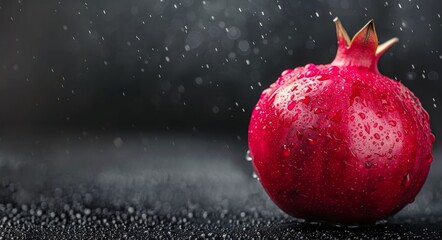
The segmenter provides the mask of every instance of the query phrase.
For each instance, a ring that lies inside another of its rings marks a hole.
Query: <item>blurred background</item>
[[[61,1],[33,1],[19,0],[0,2],[0,136],[1,212],[10,221],[16,216],[53,216],[62,219],[63,213],[80,219],[94,213],[101,216],[103,208],[122,209],[137,217],[160,215],[171,221],[170,211],[190,220],[188,213],[201,217],[224,211],[231,213],[231,218],[250,216],[249,220],[274,218],[289,221],[286,216],[274,207],[253,177],[250,163],[244,160],[247,144],[247,128],[252,110],[261,92],[273,82],[283,70],[311,63],[324,64],[333,61],[337,45],[333,19],[338,16],[351,36],[371,19],[375,19],[379,42],[398,36],[400,41],[381,58],[379,68],[384,75],[399,80],[414,92],[430,115],[433,132],[436,136],[435,159],[426,192],[404,213],[404,219],[417,215],[441,222],[441,187],[440,144],[442,113],[439,106],[442,98],[442,3],[438,0],[425,1],[421,0],[377,1],[323,0],[313,1],[215,0],[199,1],[193,0]],[[48,220],[40,219],[34,227]]]
[[[7,1],[1,4],[0,53],[0,97],[1,127],[28,126],[34,129],[51,127],[88,129],[103,128],[143,129],[224,130],[230,129],[245,134],[252,109],[262,90],[275,80],[283,70],[311,63],[329,63],[334,59],[336,48],[336,37],[333,19],[338,15],[351,36],[371,19],[375,21],[380,43],[395,36],[401,40],[381,60],[379,66],[381,72],[390,77],[399,79],[416,94],[432,117],[433,129],[437,136],[440,131],[441,114],[435,105],[441,96],[440,68],[442,64],[440,3],[436,1],[350,1],[346,0],[310,1],[262,1],[258,0],[228,1],[161,0],[143,1]]]

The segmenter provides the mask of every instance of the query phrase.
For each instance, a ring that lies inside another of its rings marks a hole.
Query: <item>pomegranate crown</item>
[[[371,20],[360,30],[355,35],[351,40],[338,18],[335,18],[334,21],[336,25],[338,44],[338,48],[336,56],[332,64],[338,66],[352,66],[366,68],[377,73],[379,73],[377,65],[379,59],[394,43],[398,42],[399,39],[395,37],[380,45],[378,45],[378,38],[375,29],[374,20]]]

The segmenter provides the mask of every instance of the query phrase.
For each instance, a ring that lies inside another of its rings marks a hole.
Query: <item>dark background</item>
[[[442,149],[440,145],[442,112],[439,105],[442,98],[442,4],[440,0],[422,1],[409,0],[393,1],[346,0],[300,1],[231,0],[208,1],[186,0],[179,1],[159,0],[34,1],[0,1],[0,238],[106,239],[189,238],[285,238],[328,239],[403,238],[436,239],[442,237]],[[311,63],[321,64],[333,61],[336,49],[336,35],[333,20],[338,15],[351,36],[371,19],[375,19],[378,38],[382,42],[396,36],[401,40],[380,59],[379,70],[387,76],[399,80],[416,94],[430,115],[433,132],[436,136],[433,164],[427,182],[415,201],[384,225],[352,229],[299,223],[279,210],[266,195],[258,181],[252,178],[252,166],[244,158],[247,147],[247,128],[252,110],[261,92],[275,80],[283,70]]]
[[[440,131],[441,112],[434,106],[441,97],[442,36],[440,15],[442,4],[438,1],[371,1],[367,0],[291,1],[242,0],[198,1],[191,0],[175,1],[164,0],[132,1],[7,1],[0,4],[0,98],[1,126],[23,125],[35,128],[47,127],[74,128],[137,128],[162,129],[169,128],[190,130],[194,128],[215,129],[234,129],[245,134],[251,111],[261,92],[285,69],[312,63],[328,63],[333,60],[336,48],[336,39],[333,18],[338,15],[351,36],[371,19],[375,19],[380,42],[396,36],[401,40],[381,60],[379,66],[381,72],[390,77],[399,79],[417,95],[431,116],[434,131],[438,136]]]

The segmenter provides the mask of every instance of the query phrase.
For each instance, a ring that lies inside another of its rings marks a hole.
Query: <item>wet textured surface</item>
[[[130,133],[126,135],[99,134],[84,132],[74,133],[58,133],[42,137],[38,134],[30,136],[4,135],[1,140],[0,169],[1,173],[0,236],[4,239],[98,239],[120,238],[124,239],[171,238],[264,238],[327,239],[437,239],[442,237],[442,169],[440,149],[435,149],[435,156],[428,181],[414,202],[385,224],[356,228],[339,228],[326,225],[315,225],[298,222],[280,211],[267,196],[257,180],[253,179],[250,163],[245,160],[246,145],[244,140],[238,140],[236,135],[226,135],[178,134],[174,135]]]

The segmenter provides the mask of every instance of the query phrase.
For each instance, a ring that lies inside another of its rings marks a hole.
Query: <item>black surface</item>
[[[442,235],[442,169],[440,149],[435,149],[435,158],[430,175],[423,189],[414,202],[384,224],[356,228],[338,227],[322,224],[316,225],[299,222],[283,213],[271,202],[256,179],[252,178],[251,164],[245,160],[245,142],[232,135],[174,134],[154,134],[130,133],[119,135],[80,132],[76,133],[65,133],[3,136],[1,142],[0,168],[2,179],[0,214],[0,235],[4,239],[79,239],[216,238],[345,239],[439,239]]]

